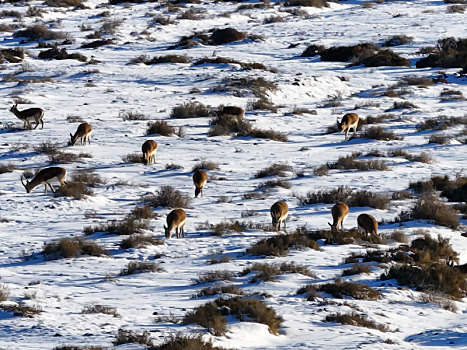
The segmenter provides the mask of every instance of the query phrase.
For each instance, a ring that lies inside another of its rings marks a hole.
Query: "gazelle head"
[[[165,224],[164,226],[165,234],[165,238],[170,238],[171,234],[171,229],[169,229]]]
[[[338,117],[336,117],[337,127],[337,128],[340,132],[343,131],[343,125],[344,127],[343,123],[344,125],[343,121],[343,117],[341,121],[339,121]]]
[[[74,137],[70,132],[70,137],[71,139],[68,144],[69,145],[73,146],[75,145],[77,140],[78,140],[78,136]]]
[[[10,112],[13,112],[13,114],[16,110],[17,112],[17,103],[13,103],[15,104],[10,108]]]
[[[21,182],[22,184],[25,188],[28,194],[29,192],[30,194],[31,189],[30,185],[30,181],[26,180],[23,175],[21,175]],[[25,179],[26,181],[26,183],[24,183],[24,181]]]

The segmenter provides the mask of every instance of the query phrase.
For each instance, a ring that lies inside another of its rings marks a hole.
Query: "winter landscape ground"
[[[95,0],[24,1],[0,3],[1,54],[0,181],[0,349],[210,349],[209,341],[213,347],[229,349],[467,349],[467,310],[465,265],[467,261],[466,214],[467,114],[467,22],[465,1],[349,1],[335,2],[299,0],[257,2],[189,1],[124,2]],[[19,181],[50,165],[66,168],[68,184],[54,195],[38,186],[29,194]],[[184,238],[165,239],[163,227],[168,213],[175,207],[184,207],[187,214]],[[40,106],[44,111],[44,128],[28,129],[9,109],[17,101],[19,110]],[[351,210],[345,222],[346,233],[328,231],[332,207],[338,201],[346,201]],[[357,113],[361,121],[356,136],[345,142],[343,133],[336,133],[336,119],[347,113]],[[269,209],[279,199],[288,202],[287,233],[273,231]],[[357,217],[366,212],[379,221],[379,237],[366,238],[357,233]],[[229,125],[210,125],[221,105],[245,108],[244,119],[229,118]],[[69,137],[83,121],[93,126],[91,145],[68,145]],[[150,138],[159,144],[155,164],[141,164],[141,144]],[[195,198],[192,176],[195,167],[205,168],[209,178],[201,197]],[[177,335],[200,338],[206,345],[161,346]],[[371,44],[344,50],[331,50],[364,43]],[[248,301],[251,307],[236,305]]]

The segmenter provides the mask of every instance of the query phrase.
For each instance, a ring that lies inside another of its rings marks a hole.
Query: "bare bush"
[[[137,248],[143,248],[149,245],[162,245],[163,241],[154,237],[147,235],[137,234],[133,234],[126,238],[120,243],[120,248],[124,249]]]
[[[79,200],[84,198],[87,196],[91,196],[94,194],[93,191],[88,188],[87,187],[86,183],[81,182],[77,182],[71,181],[73,182],[68,182],[55,191],[54,195],[58,197],[62,196],[67,197],[68,197]]]
[[[212,171],[219,170],[219,164],[215,162],[206,160],[203,160],[194,165],[191,171],[193,172],[199,169],[204,170]]]
[[[382,140],[386,141],[397,140],[402,140],[403,138],[399,136],[398,136],[392,131],[385,130],[381,127],[369,127],[365,132],[363,136],[364,138]]]
[[[110,221],[105,224],[101,224],[96,226],[85,226],[84,231],[85,235],[90,235],[97,232],[104,232],[109,234],[124,235],[131,235],[137,233],[139,233],[143,230],[148,230],[150,225],[146,222],[132,215],[129,215],[121,221],[115,220]]]
[[[181,119],[194,118],[209,117],[213,115],[213,110],[209,107],[207,107],[202,104],[198,102],[186,102],[181,105],[174,107],[171,112],[170,117],[172,118]]]
[[[428,140],[428,143],[431,143],[443,145],[450,144],[451,140],[452,139],[448,136],[444,134],[434,134],[430,136]]]
[[[77,257],[82,254],[92,256],[108,256],[109,254],[106,250],[95,243],[91,241],[83,239],[79,237],[75,237],[73,238],[64,238],[58,241],[53,241],[46,244],[42,250],[41,254],[48,259],[71,258]]]
[[[304,266],[296,265],[292,263],[272,264],[255,263],[250,267],[245,268],[239,275],[244,276],[254,272],[254,276],[250,279],[250,283],[255,283],[260,281],[264,282],[277,280],[277,276],[288,273],[299,273],[308,277],[315,278],[317,277]]]
[[[253,245],[246,251],[248,255],[263,256],[286,256],[291,248],[299,249],[308,248],[319,250],[320,246],[315,240],[311,239],[305,235],[297,233],[283,235],[270,237],[271,238],[262,239]]]
[[[340,323],[345,325],[349,325],[374,329],[376,329],[382,332],[388,332],[388,327],[384,325],[375,323],[375,322],[370,320],[363,315],[359,315],[355,313],[345,314],[337,313],[326,316],[324,322],[335,322]]]
[[[116,309],[116,308],[103,305],[96,304],[94,305],[86,306],[81,312],[81,313],[86,314],[92,314],[97,313],[109,315],[116,317],[120,316],[119,315]]]
[[[147,129],[146,131],[146,135],[158,134],[162,136],[169,136],[176,133],[175,128],[168,124],[167,122],[163,121],[155,121],[157,122],[152,122],[148,123]]]
[[[148,120],[149,118],[145,115],[141,113],[137,112],[133,112],[129,111],[130,112],[120,112],[119,116],[125,121],[135,121]]]
[[[384,47],[390,47],[403,45],[409,43],[410,43],[413,41],[413,37],[405,35],[393,35],[393,36],[384,41],[385,42],[381,45]]]
[[[15,169],[15,165],[13,163],[10,163],[6,164],[0,164],[0,174],[9,173],[14,171]]]
[[[119,274],[121,276],[125,276],[139,273],[152,272],[161,272],[164,270],[163,269],[158,263],[150,261],[132,261],[128,263],[126,267],[121,270]]]
[[[150,346],[152,346],[152,341],[150,340],[150,336],[149,332],[139,333],[130,330],[120,329],[119,329],[116,337],[114,341],[113,342],[114,345],[119,345],[131,343],[140,344]]]
[[[193,280],[195,284],[201,284],[214,282],[225,281],[231,281],[236,274],[234,272],[226,270],[213,270],[215,271],[204,272],[206,273],[201,273],[197,278]]]
[[[347,269],[346,269],[342,272],[342,276],[351,276],[364,273],[367,274],[371,273],[370,272],[370,266],[368,265],[355,263],[353,266]]]
[[[172,335],[161,344],[156,346],[151,347],[151,350],[187,350],[191,349],[196,350],[223,350],[223,348],[216,347],[212,345],[212,343],[204,341],[202,338],[202,335],[184,335],[179,334],[175,335]]]
[[[191,199],[188,195],[177,190],[171,186],[162,186],[157,190],[156,194],[152,195],[145,196],[143,199],[144,204],[154,207],[185,208],[189,208],[191,201]]]
[[[317,290],[324,292],[331,295],[336,298],[341,298],[344,296],[348,296],[355,299],[364,300],[376,300],[381,297],[381,293],[365,284],[361,284],[352,282],[343,282],[339,280],[333,283],[328,283],[320,285]]]
[[[25,29],[14,32],[13,36],[16,38],[24,37],[30,41],[43,40],[62,40],[67,38],[67,35],[65,33],[48,29],[42,24],[39,24],[30,26]]]
[[[255,178],[260,178],[272,176],[276,176],[283,177],[287,176],[287,172],[292,172],[293,168],[289,165],[284,163],[275,163],[259,171],[255,174]]]

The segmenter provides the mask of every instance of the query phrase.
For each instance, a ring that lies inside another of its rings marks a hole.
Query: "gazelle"
[[[374,217],[368,214],[364,213],[358,216],[357,221],[358,227],[358,231],[359,233],[363,233],[366,235],[370,235],[374,234],[375,236],[379,233],[377,233],[378,229],[378,223]]]
[[[165,232],[165,237],[170,239],[172,235],[172,231],[175,230],[177,239],[178,238],[184,237],[184,228],[186,220],[186,212],[182,209],[175,209],[169,213],[166,220],[167,222],[167,226],[164,226]]]
[[[336,117],[337,123],[337,127],[340,133],[344,131],[346,131],[345,136],[345,140],[348,140],[348,135],[351,128],[353,128],[354,131],[353,136],[355,136],[359,120],[359,116],[357,114],[353,113],[348,113],[343,116],[343,117],[339,123],[338,117],[337,119]]]
[[[223,106],[217,114],[220,116],[223,115],[231,115],[235,116],[239,118],[243,118],[244,114],[244,109],[240,107],[234,106]]]
[[[92,129],[91,125],[85,122],[79,125],[74,135],[70,134],[71,139],[70,144],[74,146],[80,140],[81,144],[81,145],[86,144],[86,140],[90,145],[90,138],[92,131]]]
[[[195,197],[196,199],[199,194],[203,195],[202,191],[204,186],[206,183],[208,178],[206,172],[200,169],[196,169],[193,175],[193,182],[195,186]]]
[[[338,202],[333,206],[331,211],[333,219],[333,224],[329,223],[328,223],[331,227],[331,231],[337,231],[339,226],[341,227],[341,231],[344,231],[344,228],[343,223],[349,212],[349,208],[346,204],[342,202]]]
[[[272,205],[270,209],[270,213],[272,218],[272,224],[275,230],[278,231],[280,230],[281,224],[283,221],[284,230],[286,233],[286,220],[288,216],[288,205],[283,201],[278,201]]]
[[[43,121],[42,119],[44,114],[44,110],[40,108],[31,108],[20,111],[17,108],[17,103],[16,103],[11,107],[10,111],[15,114],[16,117],[23,121],[24,121],[24,126],[26,129],[26,125],[29,129],[31,121],[35,121],[36,125],[33,129],[36,129],[40,122],[41,124],[41,129],[43,129]]]
[[[66,169],[59,167],[49,167],[41,170],[36,174],[32,180],[28,181],[27,179],[25,184],[24,181],[24,176],[21,176],[21,181],[28,194],[36,187],[41,184],[45,184],[45,193],[47,193],[47,185],[49,186],[53,193],[55,192],[49,181],[56,179],[60,182],[61,186],[67,184],[66,179]]]
[[[148,140],[143,143],[142,148],[143,157],[142,155],[143,163],[143,164],[148,165],[150,165],[154,163],[158,145],[155,141],[151,140]]]

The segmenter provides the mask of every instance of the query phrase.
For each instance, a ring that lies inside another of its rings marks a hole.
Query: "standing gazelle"
[[[45,193],[47,193],[47,184],[53,192],[55,192],[49,181],[56,179],[60,182],[61,186],[66,185],[66,169],[59,167],[49,167],[41,170],[36,174],[32,180],[28,181],[27,179],[25,184],[24,182],[24,178],[25,177],[21,176],[21,181],[28,194],[36,187],[41,184],[45,184]]]
[[[24,126],[26,129],[26,125],[29,129],[31,121],[35,121],[36,125],[35,125],[34,129],[36,129],[40,122],[41,126],[41,129],[43,129],[43,121],[42,119],[44,114],[44,110],[40,108],[31,108],[20,111],[17,108],[17,103],[16,103],[11,107],[10,111],[15,114],[16,117],[23,121],[24,121]]]
[[[195,186],[195,199],[200,193],[202,197],[203,195],[202,190],[208,179],[206,172],[200,169],[196,169],[194,172],[193,177],[193,182]]]
[[[86,140],[90,145],[90,137],[92,132],[92,128],[91,125],[85,122],[86,123],[81,123],[78,127],[74,135],[70,134],[71,139],[70,144],[74,146],[79,140],[81,144],[81,145],[86,144]]]
[[[357,221],[358,227],[358,231],[359,233],[363,233],[366,235],[370,235],[375,234],[373,235],[377,236],[378,227],[378,223],[374,217],[368,214],[364,213],[358,216]]]
[[[284,230],[286,233],[286,220],[288,216],[288,205],[283,201],[278,201],[272,205],[270,209],[270,212],[272,220],[272,224],[275,230],[278,231],[280,230],[281,224],[283,221]]]
[[[151,140],[148,140],[143,143],[142,148],[143,157],[142,155],[143,163],[143,164],[148,165],[150,165],[154,163],[158,145],[155,141]]]
[[[182,209],[175,209],[169,213],[166,220],[167,222],[167,226],[164,226],[165,232],[165,237],[170,239],[172,235],[172,231],[175,230],[177,239],[178,238],[184,237],[184,228],[186,220],[186,212]]]
[[[344,131],[346,131],[345,136],[345,140],[348,140],[348,135],[351,128],[353,128],[354,131],[353,136],[357,135],[356,134],[357,127],[359,122],[359,117],[357,114],[353,113],[348,113],[343,116],[343,117],[339,123],[338,117],[337,120],[337,127],[340,133]]]
[[[349,209],[347,205],[343,202],[338,202],[333,206],[331,211],[333,219],[333,223],[334,224],[328,223],[331,227],[331,231],[335,232],[337,231],[339,226],[341,227],[341,231],[344,231],[344,228],[343,223],[349,212]]]

